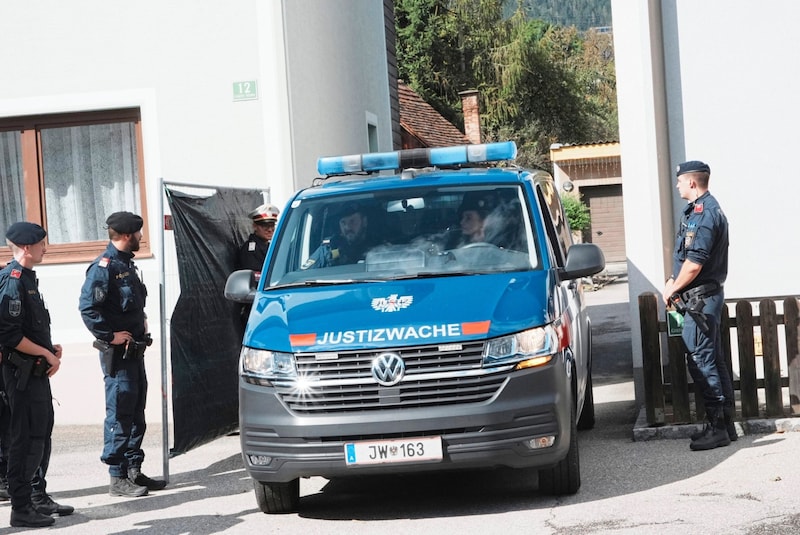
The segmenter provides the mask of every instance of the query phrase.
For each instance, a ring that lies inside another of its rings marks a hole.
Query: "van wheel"
[[[580,468],[575,410],[574,403],[571,414],[570,436],[569,447],[566,457],[553,467],[545,469],[539,470],[539,490],[543,493],[553,495],[568,495],[575,494],[580,487],[581,482],[580,477]]]
[[[582,430],[588,430],[593,428],[595,424],[595,409],[593,395],[593,388],[591,370],[590,370],[588,375],[585,394],[584,398],[584,402],[581,414],[577,424],[577,429]]]
[[[254,480],[254,489],[257,503],[261,511],[268,514],[295,512],[299,504],[299,479],[295,479],[285,483],[265,483]]]

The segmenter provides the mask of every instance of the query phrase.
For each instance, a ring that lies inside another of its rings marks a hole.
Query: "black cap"
[[[687,173],[702,172],[710,174],[710,169],[709,165],[701,161],[688,161],[677,165],[676,176],[680,176]]]
[[[363,213],[361,206],[356,202],[350,201],[343,204],[339,209],[337,213],[338,218],[342,218],[351,215],[355,213]]]
[[[459,215],[465,211],[470,210],[478,212],[482,217],[486,217],[494,208],[494,199],[490,192],[477,191],[475,192],[466,192],[463,198],[459,210]]]
[[[139,231],[143,225],[143,220],[140,216],[130,212],[123,211],[113,213],[107,218],[106,223],[108,227],[122,234],[133,234]]]
[[[18,246],[30,245],[38,243],[44,239],[46,235],[46,231],[42,227],[37,224],[23,221],[12,224],[8,229],[6,233],[6,238],[13,243]]]

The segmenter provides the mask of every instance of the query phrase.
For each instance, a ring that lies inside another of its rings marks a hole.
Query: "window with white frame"
[[[105,221],[110,213],[123,210],[137,213],[146,219],[146,206],[141,139],[140,114],[138,108],[93,112],[9,118],[0,118],[0,222],[3,230],[16,221],[26,220],[41,224],[47,231],[48,252],[45,258],[45,263],[83,261],[94,258],[108,240]],[[144,225],[140,254],[149,254],[149,242]],[[0,258],[7,257],[8,250],[2,242]]]

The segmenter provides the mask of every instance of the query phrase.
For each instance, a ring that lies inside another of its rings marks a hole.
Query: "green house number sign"
[[[258,99],[257,81],[253,80],[249,81],[233,82],[233,101],[239,101],[254,100]]]

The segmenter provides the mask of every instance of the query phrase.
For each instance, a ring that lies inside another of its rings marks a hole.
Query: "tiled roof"
[[[427,147],[437,147],[468,144],[470,143],[464,134],[449,122],[407,85],[398,79],[398,91],[400,110],[400,123],[402,128],[415,137]]]

